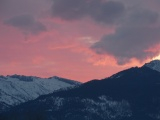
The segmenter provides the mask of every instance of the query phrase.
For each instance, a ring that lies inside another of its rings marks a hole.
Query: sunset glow
[[[155,57],[154,56],[153,60],[158,60],[156,59],[160,60],[160,55]]]
[[[107,1],[99,0],[94,0],[99,4],[95,4],[94,1],[87,2],[84,0],[76,2],[73,0],[73,4],[67,3],[63,0],[53,0],[49,1],[43,0],[2,0],[0,3],[0,54],[1,58],[0,63],[1,68],[0,73],[2,75],[17,74],[29,75],[43,77],[59,76],[62,77],[77,80],[84,82],[94,79],[99,79],[107,77],[118,71],[134,66],[140,66],[153,59],[160,59],[160,22],[159,17],[160,11],[159,7],[160,3],[158,0],[153,0],[151,5],[151,0],[141,0],[144,2],[139,2],[139,0],[128,2],[124,0]],[[76,13],[70,12],[76,8]],[[112,7],[107,8],[108,4]]]

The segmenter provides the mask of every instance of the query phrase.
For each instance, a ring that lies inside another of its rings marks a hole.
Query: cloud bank
[[[156,46],[154,45],[160,44],[160,34],[159,18],[159,14],[155,12],[147,10],[142,10],[140,11],[133,11],[135,12],[129,14],[128,18],[121,26],[116,29],[115,33],[111,35],[107,35],[103,37],[100,41],[94,44],[91,48],[97,52],[99,54],[107,54],[112,55],[117,59],[117,63],[121,65],[128,63],[132,59],[134,58],[140,60],[138,61],[143,61],[149,58],[153,58],[153,57],[158,55],[160,51],[159,51],[158,47],[155,52],[148,50],[151,48]]]
[[[129,62],[133,59],[138,59],[136,60],[142,61],[153,58],[153,57],[159,55],[160,51],[158,47],[155,51],[149,49],[156,47],[155,46],[160,43],[160,30],[159,13],[152,7],[147,6],[148,1],[141,0],[140,4],[135,7],[133,2],[129,3],[124,0],[115,1],[101,0],[53,0],[52,13],[53,17],[58,17],[64,20],[70,21],[75,20],[79,20],[87,17],[91,19],[97,23],[97,24],[102,23],[108,25],[116,25],[115,34],[105,35],[96,43],[91,46],[91,49],[98,54],[104,54],[112,56],[116,59],[118,64],[121,65],[125,64]],[[135,0],[135,4],[139,3]],[[158,1],[153,1],[156,3]]]

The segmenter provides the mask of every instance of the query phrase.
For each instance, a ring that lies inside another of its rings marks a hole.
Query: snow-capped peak
[[[145,63],[145,65],[143,65],[152,69],[160,72],[160,60],[154,60],[148,63]]]
[[[0,103],[4,103],[8,105],[12,106],[25,102],[29,100],[32,100],[40,96],[41,95],[48,94],[60,89],[65,89],[69,87],[72,87],[76,85],[78,85],[81,83],[67,79],[61,78],[59,77],[43,78],[32,76],[17,75],[15,74],[16,75],[0,76]]]

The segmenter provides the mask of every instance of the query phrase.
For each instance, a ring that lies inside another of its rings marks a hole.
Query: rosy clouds
[[[1,68],[0,70],[0,74],[4,75],[11,74],[17,74],[30,75],[44,77],[58,76],[78,80],[84,82],[93,79],[98,79],[106,77],[121,70],[132,66],[141,65],[146,61],[155,58],[160,53],[159,38],[159,13],[158,8],[154,7],[158,1],[154,0],[153,4],[150,5],[143,0],[140,2],[146,7],[145,10],[134,8],[138,1],[132,2],[127,2],[123,0],[108,2],[100,0],[90,0],[90,2],[83,0],[78,4],[72,0],[68,0],[69,2],[66,0],[54,0],[50,1],[44,0],[34,0],[36,1],[28,0],[29,1],[21,0],[14,0],[10,2],[9,0],[2,1],[4,5],[0,10],[0,54],[1,58],[0,63]],[[99,9],[100,6],[105,9]],[[96,9],[92,9],[93,5]],[[124,65],[116,65],[120,63]],[[58,9],[55,5],[59,6]],[[129,47],[130,43],[132,47]]]

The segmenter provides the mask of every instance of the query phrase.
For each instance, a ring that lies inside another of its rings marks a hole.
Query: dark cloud
[[[122,17],[125,11],[125,9],[124,5],[120,2],[108,1],[110,2],[102,3],[104,2],[100,3],[97,7],[97,4],[93,5],[92,4],[92,9],[90,9],[90,13],[89,16],[90,14],[92,18],[98,22],[108,23],[111,24],[109,23],[114,23],[118,21],[120,17],[121,18]]]
[[[5,1],[6,0],[0,0],[0,10],[3,5]]]
[[[157,55],[159,51],[154,51],[156,52],[150,51],[146,51],[150,48],[157,44],[160,44],[160,27],[158,21],[159,15],[155,12],[154,12],[147,10],[143,10],[139,11],[135,10],[134,12],[130,13],[127,17],[126,21],[123,22],[120,27],[118,27],[115,33],[111,35],[107,35],[103,37],[100,41],[94,44],[91,48],[97,52],[99,54],[109,54],[113,56],[117,59],[118,64],[124,64],[128,62],[133,58],[135,58],[141,61],[145,60],[147,58],[151,58]]]
[[[119,18],[121,18],[125,11],[125,7],[124,6],[121,2],[113,1],[95,0],[53,0],[52,13],[54,17],[59,17],[66,20],[75,20],[80,19],[86,17],[90,17],[94,20],[98,22],[106,23],[108,24],[112,23],[117,22]]]
[[[6,3],[5,0],[0,0],[0,15],[1,15],[3,10]]]
[[[7,19],[11,17],[20,15],[27,14],[31,15],[35,17],[36,16],[37,18],[37,16],[42,18],[43,17],[43,13],[47,11],[48,11],[49,7],[51,7],[50,2],[51,4],[50,0],[0,0],[0,19]],[[44,14],[48,14],[50,13],[46,13]]]
[[[117,63],[120,64],[124,64],[128,62],[133,58],[135,58],[141,61],[145,60],[147,58],[151,58],[157,55],[159,51],[146,51],[150,48],[156,45],[156,44],[160,44],[160,32],[159,15],[157,12],[153,11],[153,7],[149,6],[148,6],[149,0],[147,0],[148,2],[145,2],[145,0],[137,0],[133,1],[123,0],[116,0],[112,1],[104,0],[53,0],[52,13],[54,17],[58,17],[65,20],[78,20],[85,17],[90,17],[90,18],[98,23],[104,23],[108,25],[112,25],[116,23],[118,23],[118,24],[115,29],[115,33],[111,35],[104,35],[102,39],[98,42],[94,44],[91,48],[99,54],[109,54],[117,59]]]
[[[134,25],[139,26],[144,26],[153,25],[153,24],[158,22],[159,14],[156,12],[154,12],[150,10],[146,10],[138,9],[139,10],[135,10],[129,14],[129,16],[125,24],[125,25],[130,26],[136,26]]]
[[[69,20],[78,19],[83,17],[87,15],[88,13],[86,12],[88,8],[87,7],[85,4],[86,2],[86,0],[52,0],[54,1],[52,9],[53,15],[55,17],[61,17],[62,19]]]
[[[34,17],[30,15],[18,15],[20,16],[15,16],[11,18],[10,19],[5,21],[5,24],[10,25],[19,29],[23,31],[28,34],[37,34],[41,32],[46,31],[46,27],[40,22],[34,19]]]

